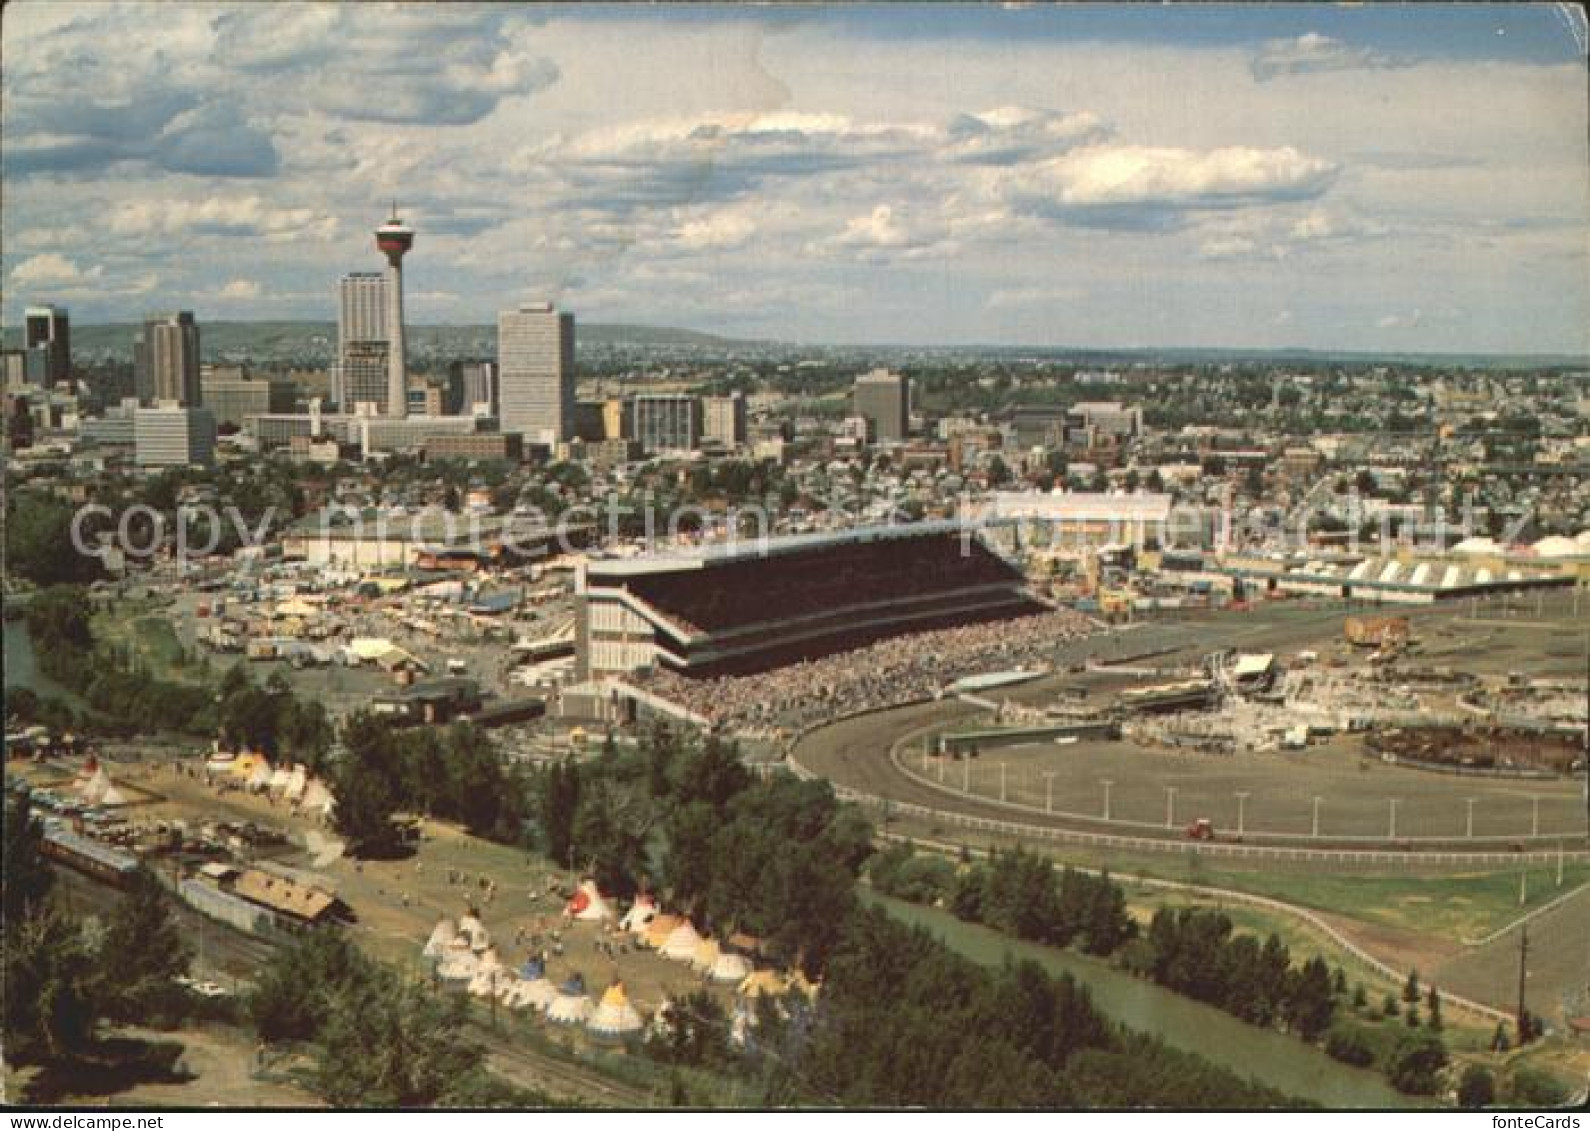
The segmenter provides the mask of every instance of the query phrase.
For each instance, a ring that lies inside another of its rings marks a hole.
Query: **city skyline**
[[[590,321],[676,325],[734,336],[834,342],[1589,353],[1583,26],[1563,7],[1163,9],[1101,8],[641,10],[316,6],[163,8],[20,5],[7,14],[5,320],[16,325],[25,304],[63,303],[80,324],[137,320],[148,308],[192,308],[201,320],[334,317],[328,281],[369,266],[369,217],[393,195],[427,244],[405,294],[411,323],[483,323],[526,300],[548,299]],[[441,42],[442,68],[415,74],[404,59]],[[334,69],[318,70],[333,43],[347,48]]]

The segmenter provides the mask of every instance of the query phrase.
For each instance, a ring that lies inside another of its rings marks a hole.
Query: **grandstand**
[[[693,677],[752,673],[861,646],[900,633],[997,620],[1041,611],[1044,607],[1027,593],[1021,573],[972,535],[951,522],[856,529],[837,533],[773,539],[737,547],[719,546],[684,554],[587,562],[577,582],[579,663],[582,678],[598,679],[662,669]]]

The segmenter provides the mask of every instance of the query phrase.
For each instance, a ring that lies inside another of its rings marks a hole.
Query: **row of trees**
[[[1284,1024],[1306,1040],[1315,1041],[1327,1030],[1335,1013],[1337,987],[1324,960],[1315,955],[1294,970],[1289,949],[1273,932],[1262,943],[1250,934],[1234,934],[1232,921],[1224,913],[1207,909],[1162,907],[1155,913],[1142,944],[1122,957],[1128,967],[1182,994],[1209,1003],[1261,1027]],[[1346,991],[1344,977],[1339,988]]]
[[[78,586],[52,586],[33,594],[24,611],[38,666],[47,676],[79,693],[98,716],[91,722],[96,730],[123,733],[174,731],[196,735],[219,735],[230,745],[262,750],[273,758],[284,754],[318,769],[330,749],[333,732],[324,704],[299,698],[279,672],[273,674],[262,687],[254,683],[242,662],[233,665],[218,683],[162,681],[131,658],[120,655],[96,639],[87,591]],[[49,713],[60,719],[60,708],[45,709],[36,697],[26,705],[36,713]]]
[[[1074,944],[1088,954],[1109,955],[1138,933],[1127,911],[1124,891],[1106,874],[1096,876],[1067,867],[1058,871],[1048,859],[1020,848],[993,854],[986,864],[963,859],[957,864],[941,856],[917,853],[910,843],[899,843],[878,854],[869,864],[868,876],[876,890],[904,899],[947,907],[963,920],[982,923],[1020,938],[1062,947]]]

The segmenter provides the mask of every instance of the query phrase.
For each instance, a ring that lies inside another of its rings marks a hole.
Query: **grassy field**
[[[119,604],[99,614],[93,620],[93,629],[98,640],[120,650],[131,649],[145,667],[158,679],[181,682],[197,682],[199,670],[189,665],[182,646],[168,618],[158,610],[159,606],[151,601]]]

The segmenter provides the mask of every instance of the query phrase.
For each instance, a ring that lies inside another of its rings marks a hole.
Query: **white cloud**
[[[1251,65],[1251,70],[1256,80],[1262,82],[1278,76],[1321,72],[1395,67],[1411,65],[1411,60],[1362,47],[1356,47],[1337,39],[1310,31],[1297,37],[1267,40],[1255,53]]]
[[[1336,164],[1307,155],[1290,146],[1274,149],[1227,147],[1201,152],[1180,148],[1117,145],[1089,147],[1042,163],[1034,170],[1040,186],[1060,208],[1151,206],[1178,209],[1219,208],[1313,197],[1327,189],[1338,173]]]
[[[11,271],[11,280],[16,286],[32,287],[73,286],[101,279],[104,273],[103,267],[98,265],[83,270],[74,262],[57,253],[49,252],[27,258]]]
[[[260,285],[257,281],[243,279],[233,279],[225,284],[217,293],[218,297],[225,300],[251,300],[258,299],[263,291]]]

